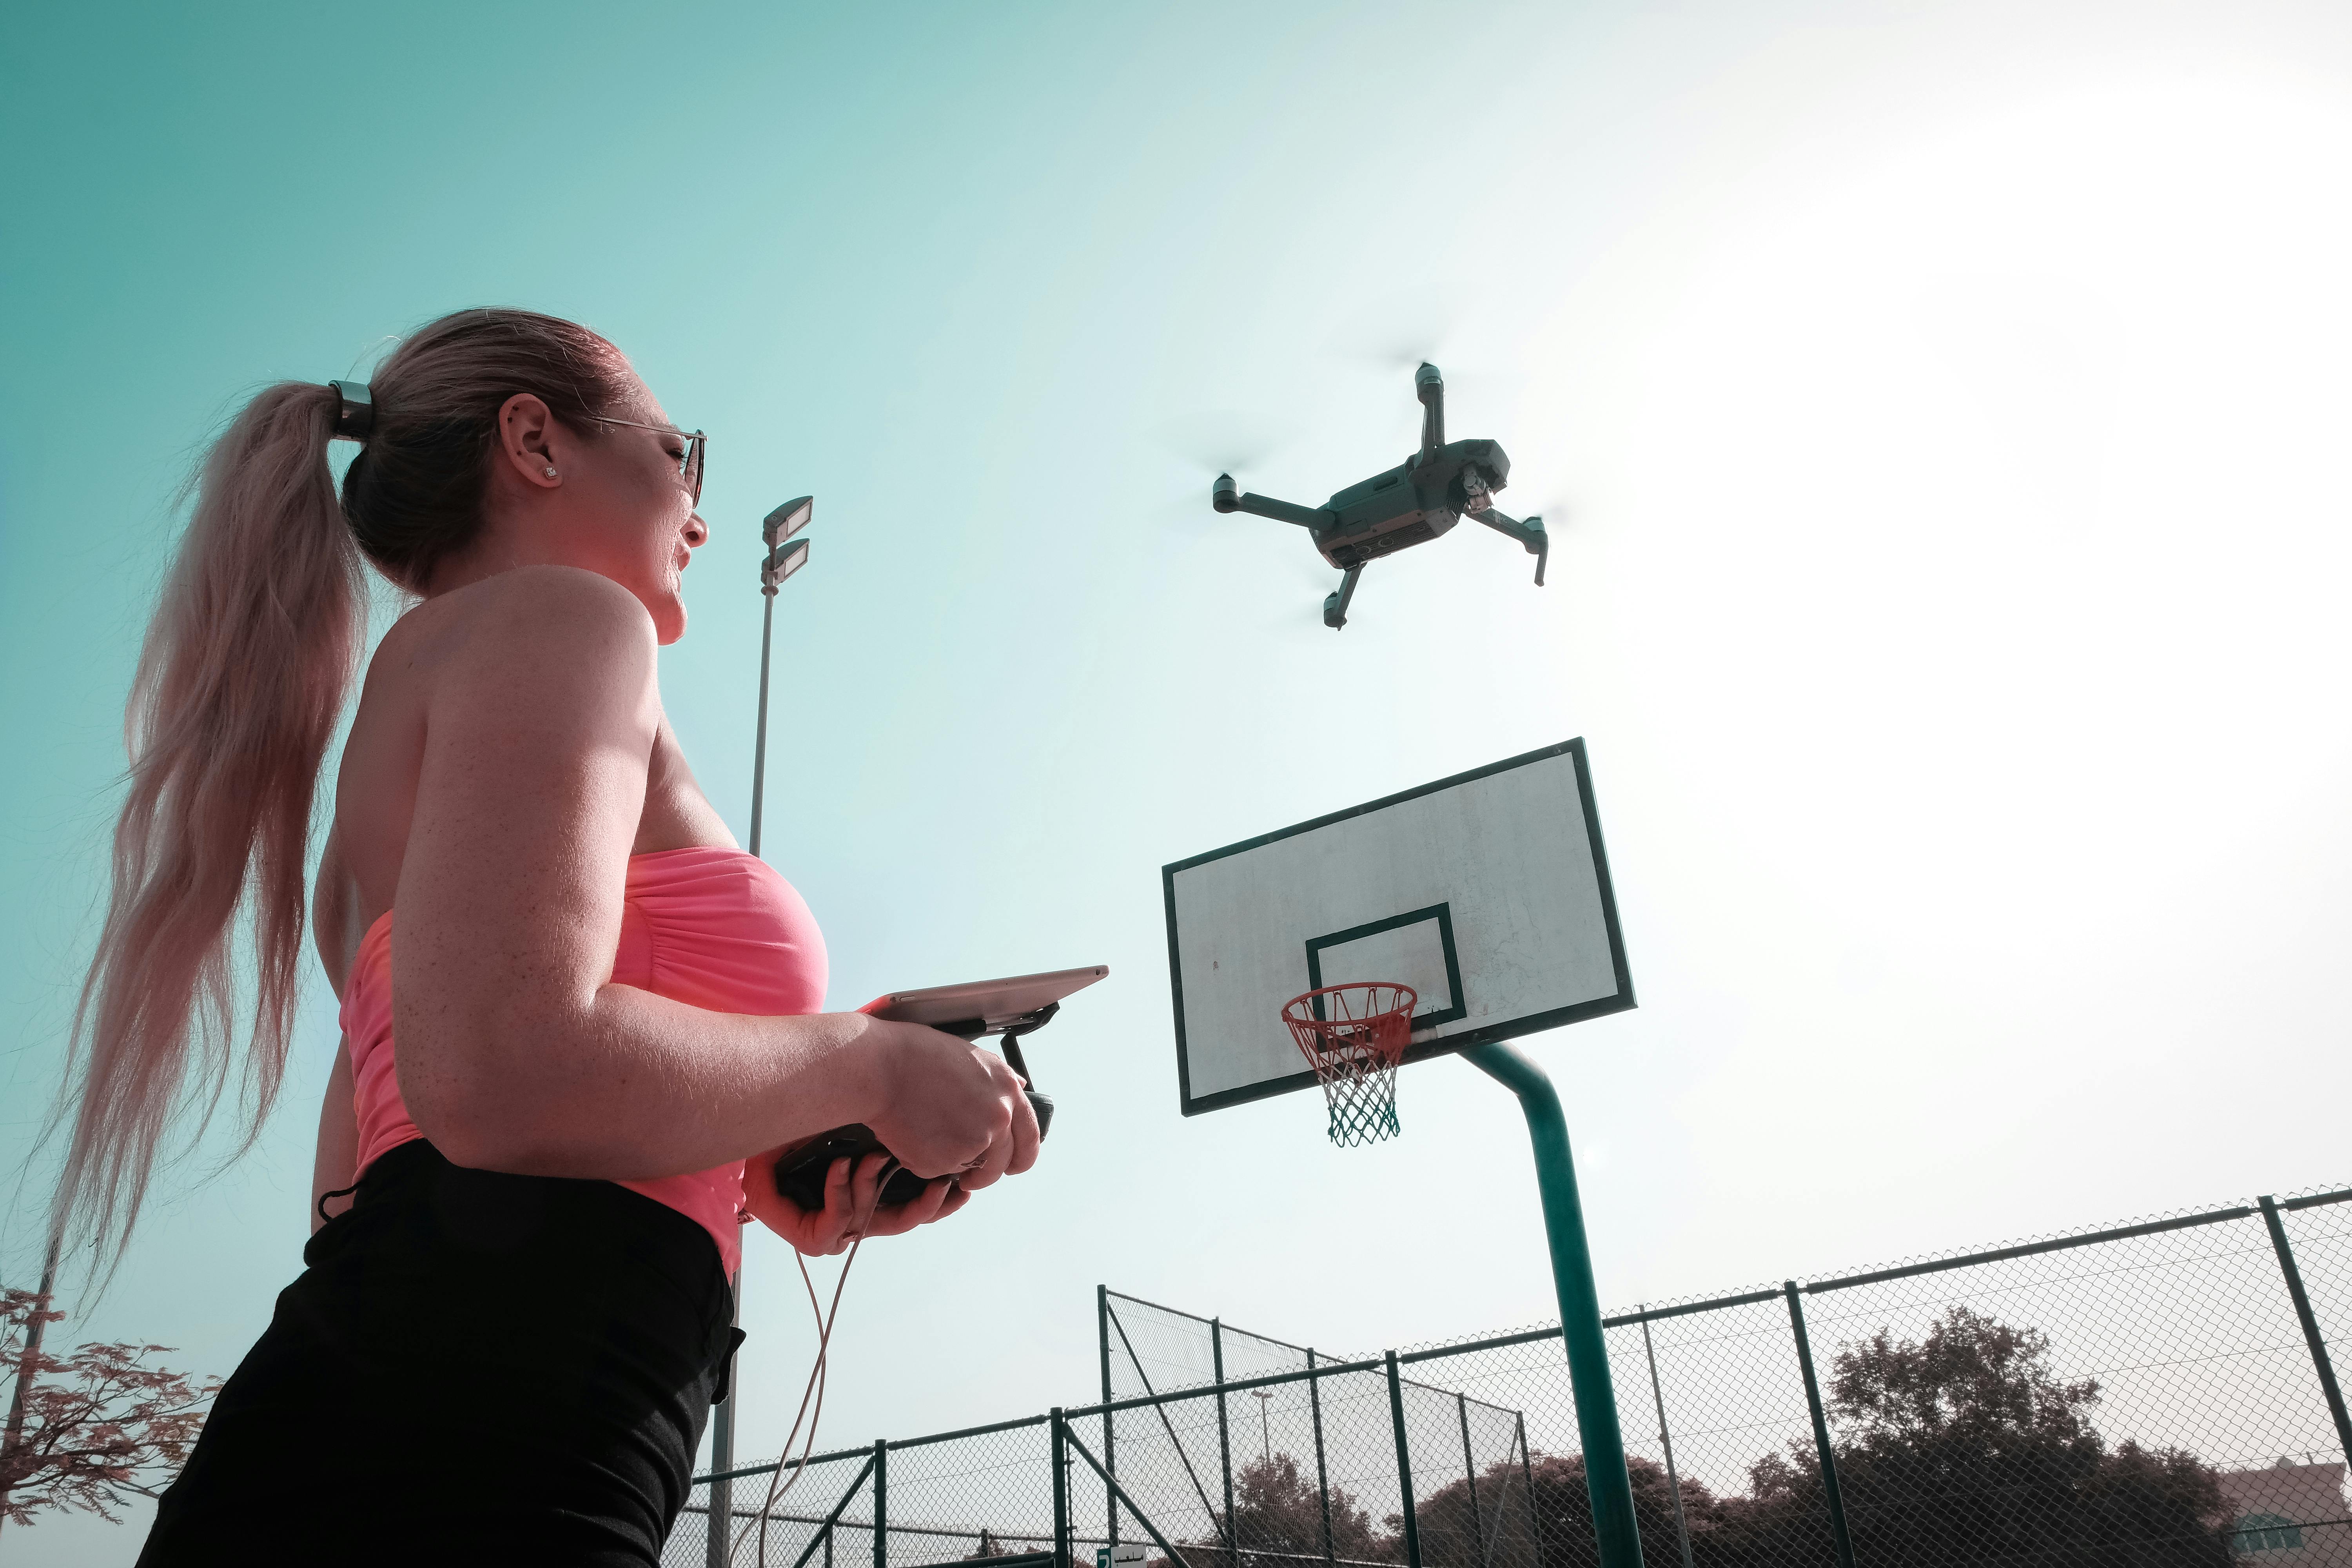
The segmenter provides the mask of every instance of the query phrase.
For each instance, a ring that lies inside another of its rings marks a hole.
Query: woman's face
[[[572,451],[561,457],[567,530],[578,550],[573,560],[632,590],[655,621],[659,643],[674,643],[683,634],[687,620],[680,579],[693,551],[706,542],[709,532],[680,468],[688,447],[685,437],[664,429],[643,429],[631,425],[601,424],[584,432]],[[667,426],[674,423],[640,382],[635,394],[614,416],[645,425]]]

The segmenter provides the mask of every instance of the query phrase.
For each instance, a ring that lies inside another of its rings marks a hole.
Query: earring
[[[542,469],[546,478],[554,479],[558,477],[558,470],[553,465],[548,465]]]

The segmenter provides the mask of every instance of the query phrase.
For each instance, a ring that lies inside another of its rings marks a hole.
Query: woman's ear
[[[509,397],[499,410],[498,426],[499,453],[509,471],[530,487],[551,490],[562,483],[562,467],[556,451],[559,426],[545,402],[535,395],[525,393]]]

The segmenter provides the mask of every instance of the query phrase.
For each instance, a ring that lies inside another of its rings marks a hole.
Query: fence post
[[[1523,1482],[1528,1510],[1532,1555],[1535,1568],[1543,1568],[1540,1513],[1536,1504],[1532,1480],[1531,1465],[1525,1428],[1524,1412],[1516,1413],[1516,1422],[1517,1443],[1522,1460]]]
[[[1237,1522],[1234,1510],[1233,1471],[1231,1464],[1224,1369],[1223,1364],[1221,1320],[1213,1317],[1211,1321],[1213,1349],[1213,1367],[1217,1388],[1216,1409],[1225,1514],[1224,1526],[1229,1562],[1235,1568],[1239,1565]]]
[[[732,1533],[731,1512],[731,1480],[714,1480],[709,1483],[709,1494],[706,1500],[706,1568],[727,1568],[729,1542]],[[713,1474],[723,1474],[728,1466],[716,1458],[725,1444],[726,1435],[722,1429],[713,1426]]]
[[[2258,1200],[2328,1408],[2338,1434],[2340,1447],[2348,1463],[2352,1461],[2352,1422],[2306,1292],[2274,1199],[2267,1194]]]
[[[732,1532],[731,1479],[710,1481],[705,1520],[716,1522],[716,1529],[707,1531],[706,1568],[727,1568]],[[731,1401],[722,1403],[712,1426],[711,1447],[711,1471],[722,1476],[733,1468]],[[734,1371],[730,1363],[728,1372],[731,1378]],[[730,1285],[740,1285],[740,1277]]]
[[[1473,1517],[1473,1561],[1484,1555],[1480,1549],[1484,1540],[1483,1521],[1479,1509],[1476,1486],[1476,1471],[1466,1415],[1466,1394],[1457,1391],[1457,1415],[1459,1421],[1469,1500]]]
[[[727,1396],[719,1402],[712,1426],[711,1447],[711,1471],[719,1476],[734,1468],[734,1413],[740,1401],[740,1381],[731,1357],[724,1365],[723,1375],[736,1386],[725,1390]],[[706,1518],[724,1521],[724,1527],[707,1540],[706,1568],[727,1568],[732,1530],[731,1479],[713,1480]],[[740,1327],[742,1273],[740,1260],[736,1275],[729,1280],[730,1301],[730,1327]]]
[[[1324,1558],[1328,1563],[1335,1561],[1324,1438],[1319,1403],[1319,1379],[1312,1375],[1317,1362],[1315,1350],[1307,1349],[1308,1384],[1321,1521],[1321,1536]]]
[[[1107,1286],[1097,1284],[1097,1322],[1102,1401],[1107,1405],[1113,1401],[1110,1370],[1108,1309]],[[1107,1470],[1112,1477],[1116,1476],[1115,1430],[1113,1415],[1107,1410],[1102,1416],[1103,1461]],[[1115,1495],[1106,1487],[1107,1539],[1113,1547],[1118,1543],[1118,1509]]]
[[[1793,1332],[1821,1468],[1833,1543],[1840,1568],[1856,1568],[1835,1466],[1835,1460],[1818,1384],[1797,1284],[1784,1280],[1784,1294]]]
[[[1414,1490],[1411,1474],[1408,1439],[1402,1402],[1401,1383],[1396,1354],[1392,1350],[1385,1352],[1385,1366],[1393,1424],[1395,1448],[1402,1506],[1402,1513],[1407,1568],[1422,1568]]]
[[[1680,1552],[1684,1568],[1695,1568],[1675,1464],[1672,1450],[1669,1426],[1663,1402],[1662,1387],[1657,1371],[1646,1303],[1643,1303],[1641,1323],[1648,1368],[1653,1384],[1654,1403],[1659,1423],[1659,1434],[1670,1485],[1670,1494],[1675,1520]]]
[[[1052,1487],[1055,1568],[1072,1568],[1066,1448],[1065,1445],[1066,1428],[1064,1407],[1055,1405],[1050,1412],[1050,1458],[1053,1471]]]
[[[887,1441],[877,1438],[874,1447],[873,1480],[874,1493],[874,1531],[873,1568],[887,1568]]]

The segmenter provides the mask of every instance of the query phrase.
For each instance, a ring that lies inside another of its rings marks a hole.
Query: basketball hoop
[[[1353,983],[1322,987],[1296,997],[1284,1005],[1281,1016],[1313,1068],[1325,1094],[1329,1119],[1328,1134],[1333,1144],[1346,1147],[1380,1141],[1400,1131],[1394,1106],[1395,1073],[1409,1043],[1418,994],[1412,987],[1390,983]]]

